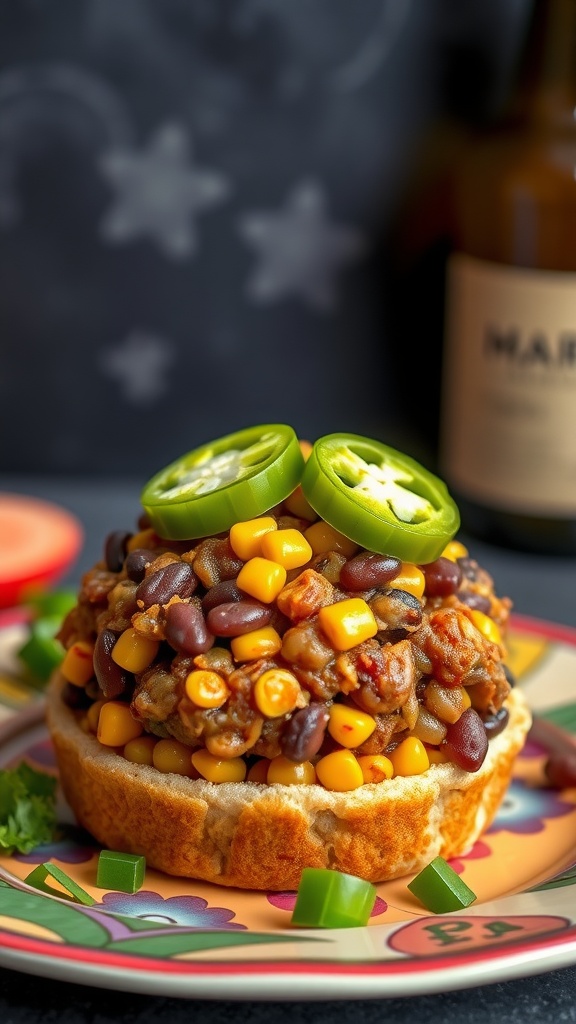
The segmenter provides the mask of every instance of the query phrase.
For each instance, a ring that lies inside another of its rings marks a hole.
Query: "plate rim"
[[[2,924],[0,906],[0,965],[25,973],[104,988],[154,995],[217,1000],[319,1000],[326,999],[326,979],[330,979],[330,1000],[385,998],[409,995],[423,995],[513,980],[576,964],[576,920],[557,932],[545,934],[440,958],[429,955],[420,959],[354,960],[307,958],[263,960],[162,960],[144,956],[129,966],[107,964],[97,957],[99,951],[66,943],[58,948],[44,939],[35,939],[13,932],[9,944]],[[576,628],[522,615],[512,615],[511,628],[576,648]],[[44,702],[40,699],[0,724],[0,747],[42,726]],[[370,932],[377,936],[380,929],[383,937],[398,929],[397,922],[387,925],[370,925]],[[321,937],[330,940],[331,930],[325,930]],[[546,893],[538,892],[538,897],[546,904]],[[0,869],[0,878],[11,874]],[[58,897],[46,896],[50,900],[61,902]],[[574,891],[576,883],[564,888]]]

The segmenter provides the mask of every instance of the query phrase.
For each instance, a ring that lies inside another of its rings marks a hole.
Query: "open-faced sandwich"
[[[250,428],[200,447],[159,472],[142,491],[143,512],[132,530],[115,530],[106,538],[102,561],[84,575],[77,605],[66,617],[60,635],[67,654],[48,692],[47,715],[64,793],[79,822],[109,849],[145,855],[148,865],[168,873],[249,889],[295,889],[304,867],[330,867],[377,883],[419,870],[437,856],[449,858],[465,852],[495,817],[531,722],[529,711],[505,664],[510,599],[496,596],[492,580],[457,539],[459,513],[444,484],[414,461],[381,443],[354,435],[331,434],[310,445],[300,442],[291,427],[275,424]]]

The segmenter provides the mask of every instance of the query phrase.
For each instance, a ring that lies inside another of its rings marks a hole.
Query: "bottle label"
[[[572,517],[576,516],[576,273],[543,271],[505,266],[457,254],[450,258],[448,273],[441,434],[441,472],[463,497],[505,511],[537,516]]]

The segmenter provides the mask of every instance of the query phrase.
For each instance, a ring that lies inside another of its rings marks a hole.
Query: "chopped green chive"
[[[92,906],[96,901],[61,869],[52,863],[47,862],[37,866],[25,879],[26,883],[35,888],[48,894],[58,896],[86,906]],[[48,882],[49,875],[66,891],[62,891]]]

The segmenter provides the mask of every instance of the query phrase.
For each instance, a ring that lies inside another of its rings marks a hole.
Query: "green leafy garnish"
[[[53,839],[56,826],[56,779],[33,769],[25,762],[21,762],[15,769],[0,770],[0,851],[10,855],[15,851],[26,854],[36,847]]]

